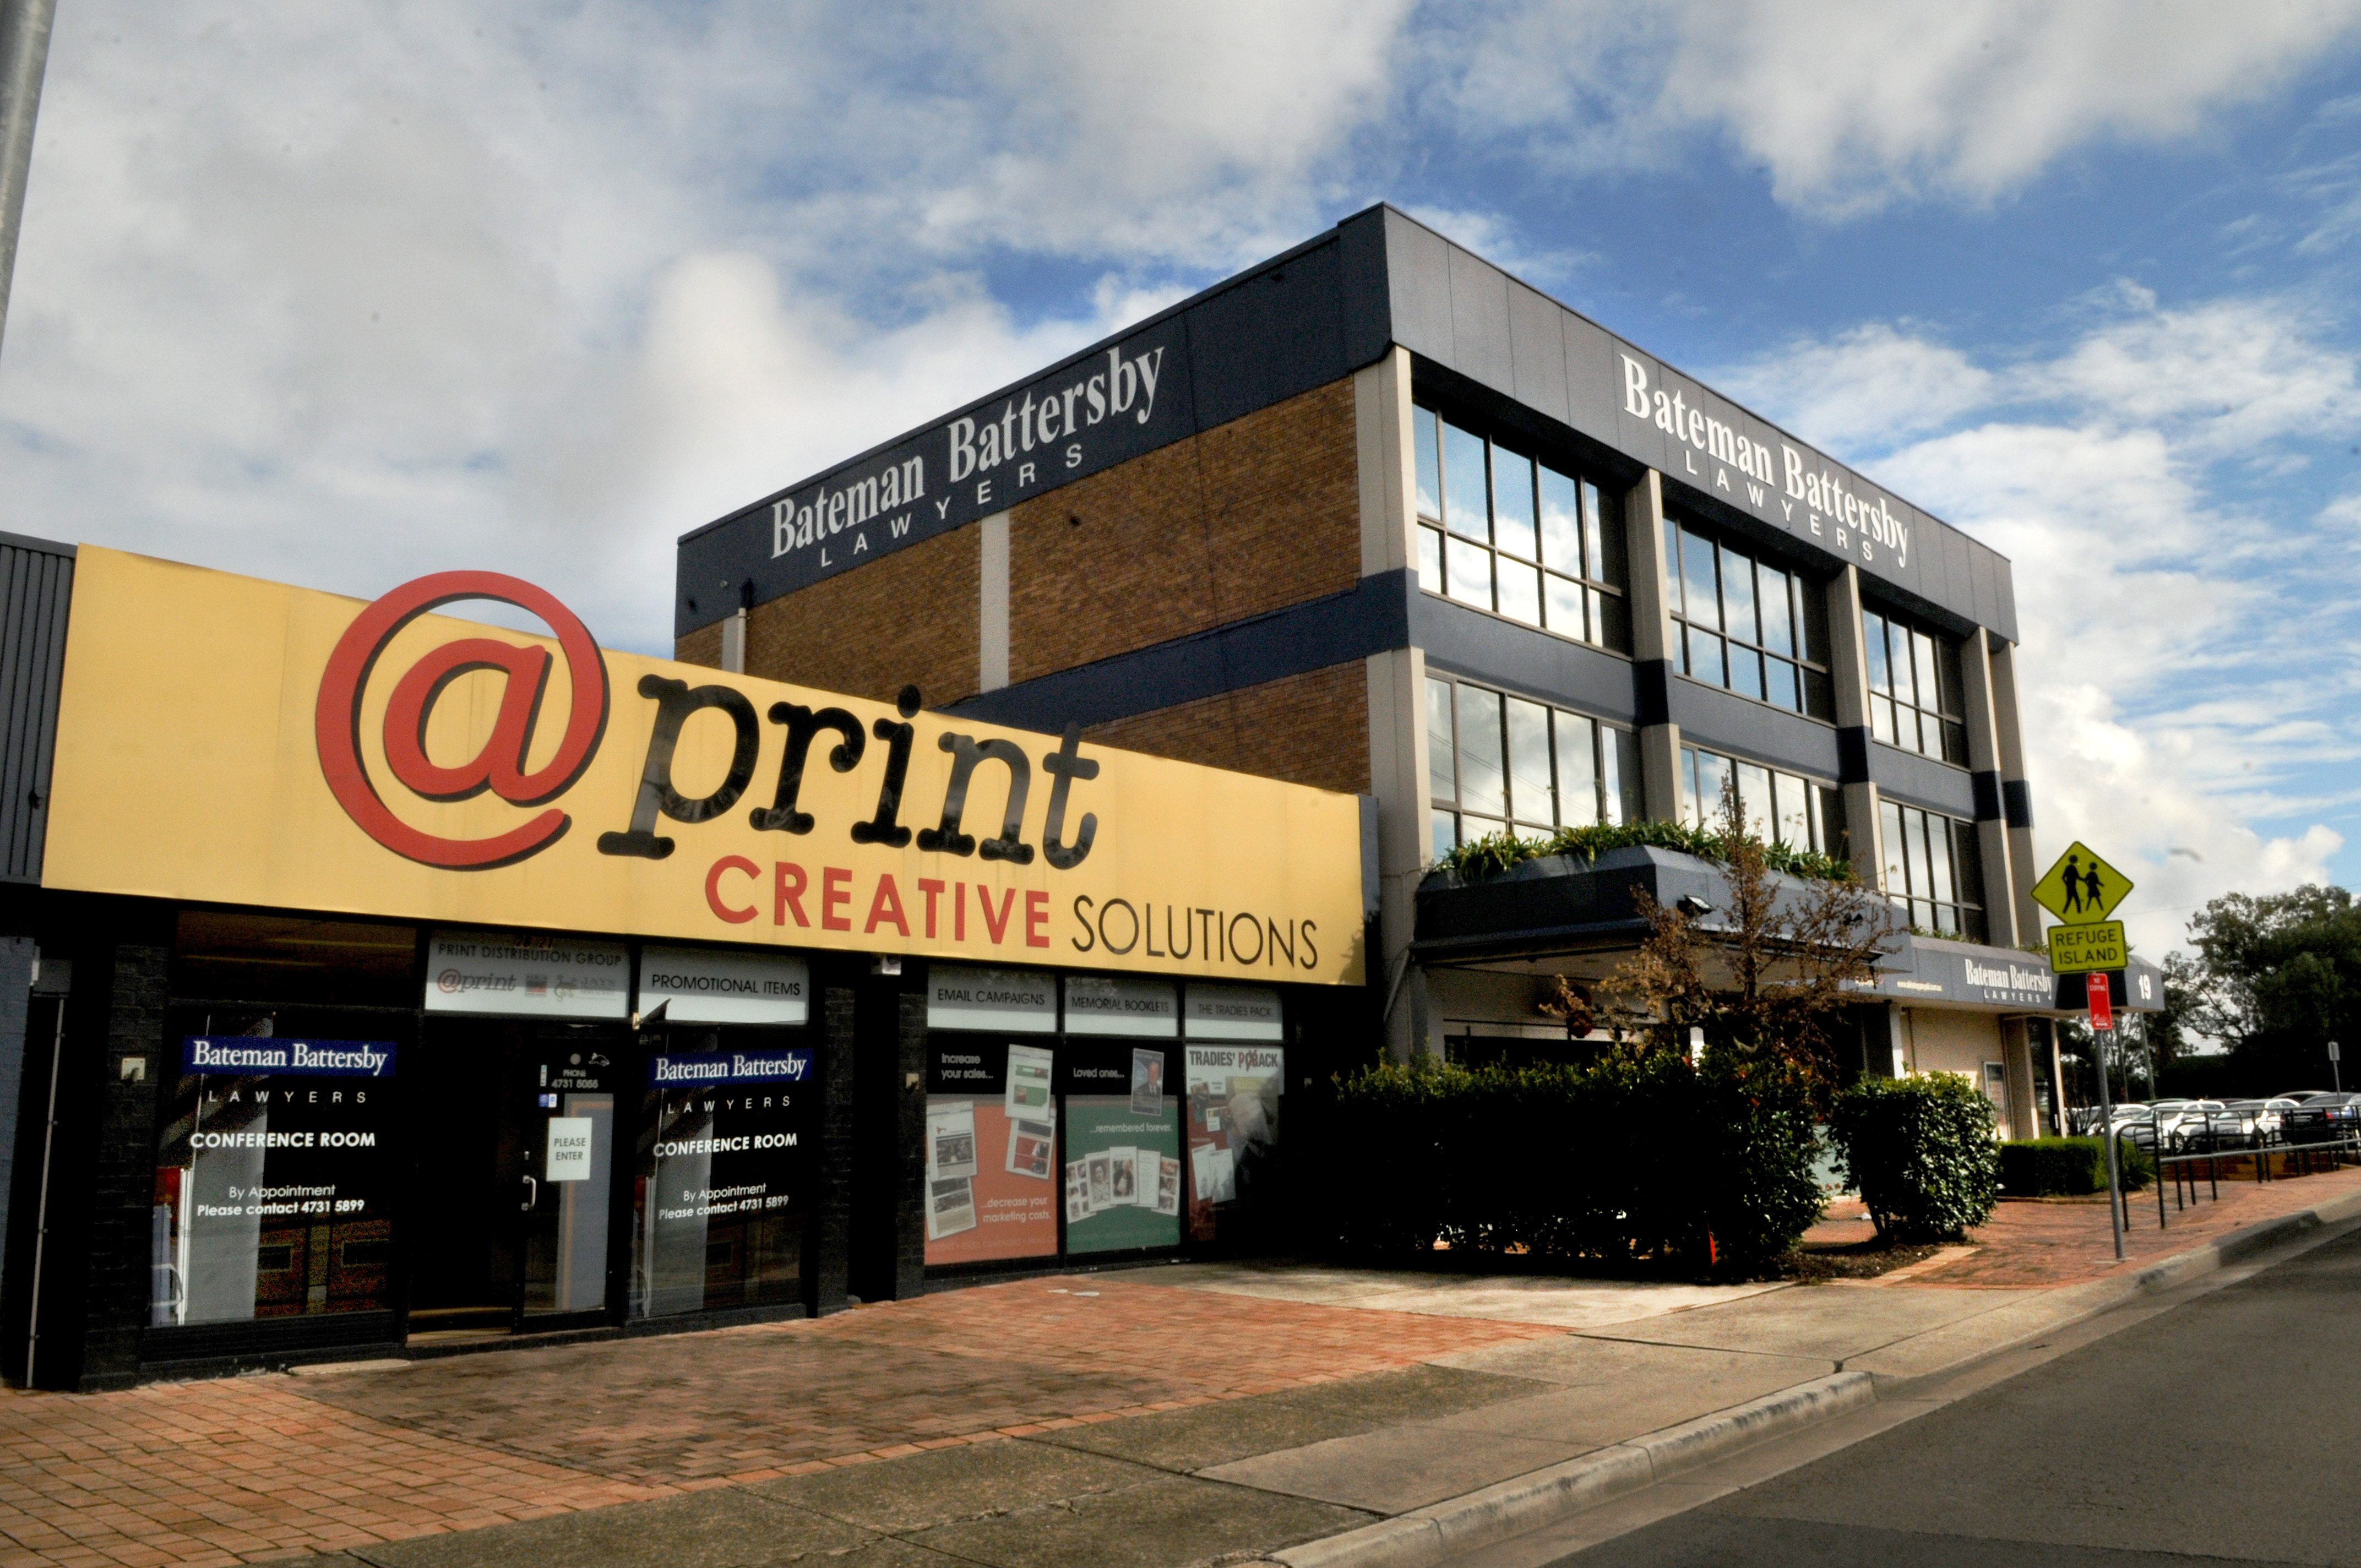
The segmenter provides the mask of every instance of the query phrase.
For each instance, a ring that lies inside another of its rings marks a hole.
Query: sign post
[[[2104,1142],[2108,1178],[2111,1226],[2115,1257],[2120,1261],[2125,1255],[2121,1182],[2115,1133],[2113,1124],[2107,1059],[2114,1026],[2110,982],[2107,974],[2094,971],[2086,976],[2086,994],[2094,1043],[2102,1113],[2100,1131]]]
[[[2340,1046],[2337,1041],[2331,1039],[2326,1044],[2327,1057],[2332,1066],[2333,1086],[2337,1092],[2341,1093]]]

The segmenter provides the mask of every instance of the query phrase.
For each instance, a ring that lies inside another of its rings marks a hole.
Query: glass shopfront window
[[[1188,1121],[1188,1223],[1191,1239],[1212,1242],[1220,1236],[1225,1214],[1236,1204],[1251,1199],[1277,1147],[1280,1098],[1284,1086],[1283,1013],[1278,992],[1264,988],[1191,984],[1187,987],[1186,1044],[1183,1048]]]
[[[933,965],[929,973],[925,1135],[926,1261],[928,1266],[1056,1255],[1059,1250],[1059,1171],[1054,1075],[1057,1058],[1057,986],[1053,977],[1035,972]]]
[[[158,1153],[152,1228],[151,1325],[162,1327],[390,1309],[391,1305],[393,1163],[390,1097],[401,1052],[393,1039],[293,1037],[256,1034],[185,1036],[177,1041],[178,1070]]]
[[[1063,1134],[1062,1190],[1066,1251],[1071,1255],[1178,1246],[1180,1239],[1180,1100],[1172,1088],[1173,1046],[1180,1025],[1179,991],[1171,981],[1072,976],[1064,981],[1066,1041],[1062,1041],[1059,1072]]]

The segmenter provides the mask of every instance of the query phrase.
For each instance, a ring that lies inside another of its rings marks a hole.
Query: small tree
[[[1679,1049],[1692,1028],[1702,1030],[1708,1049],[1723,1053],[1741,1070],[1779,1067],[1795,1074],[1816,1113],[1824,1113],[1839,1073],[1826,1027],[1829,1014],[1857,999],[1853,988],[1874,979],[1874,960],[1898,924],[1891,905],[1858,880],[1817,881],[1784,889],[1772,876],[1763,842],[1747,831],[1733,782],[1726,784],[1720,804],[1719,842],[1730,907],[1697,913],[1659,905],[1643,891],[1638,903],[1649,932],[1639,949],[1601,989],[1613,1005],[1619,1030],[1663,1030],[1667,1044]]]

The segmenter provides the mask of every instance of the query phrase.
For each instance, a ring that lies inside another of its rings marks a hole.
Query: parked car
[[[2146,1122],[2135,1119],[2123,1131],[2139,1147],[2154,1151],[2159,1148],[2167,1154],[2182,1152],[2193,1135],[2202,1135],[2212,1112],[2222,1108],[2219,1102],[2176,1099],[2167,1099],[2151,1103]]]
[[[2324,1092],[2305,1097],[2283,1115],[2284,1140],[2293,1144],[2314,1143],[2350,1136],[2361,1131],[2361,1094]]]
[[[2069,1123],[2072,1136],[2099,1136],[2102,1108],[2095,1105],[2070,1108]],[[2109,1107],[2119,1136],[2128,1123],[2147,1117],[2148,1107],[2142,1102],[2118,1102]]]
[[[2285,1115],[2298,1103],[2293,1099],[2277,1098],[2232,1101],[2210,1123],[2211,1147],[2230,1147],[2234,1140],[2253,1146],[2264,1146],[2283,1141]]]

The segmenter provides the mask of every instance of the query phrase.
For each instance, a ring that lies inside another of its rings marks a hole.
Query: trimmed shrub
[[[2107,1183],[2103,1140],[2094,1136],[2037,1139],[2001,1145],[2000,1178],[2004,1191],[2019,1196],[2083,1195],[2104,1191]],[[2126,1191],[2143,1190],[2154,1175],[2153,1158],[2126,1138],[2118,1138],[2119,1176]]]
[[[1897,1245],[1953,1240],[1989,1217],[1997,1201],[2000,1160],[1992,1105],[1971,1082],[1955,1074],[1935,1073],[1900,1080],[1865,1079],[1838,1096],[1829,1128],[1840,1168],[1859,1192],[1882,1238]]]
[[[1304,1207],[1326,1246],[1355,1255],[1403,1262],[1431,1255],[1437,1242],[1462,1253],[1555,1263],[1673,1259],[1752,1268],[1788,1250],[1822,1209],[1812,1170],[1817,1137],[1802,1087],[1774,1072],[1748,1074],[1709,1054],[1701,1069],[1674,1051],[1633,1057],[1617,1054],[1592,1065],[1469,1068],[1430,1062],[1369,1068],[1337,1082],[1317,1149],[1301,1168],[1320,1190]]]

